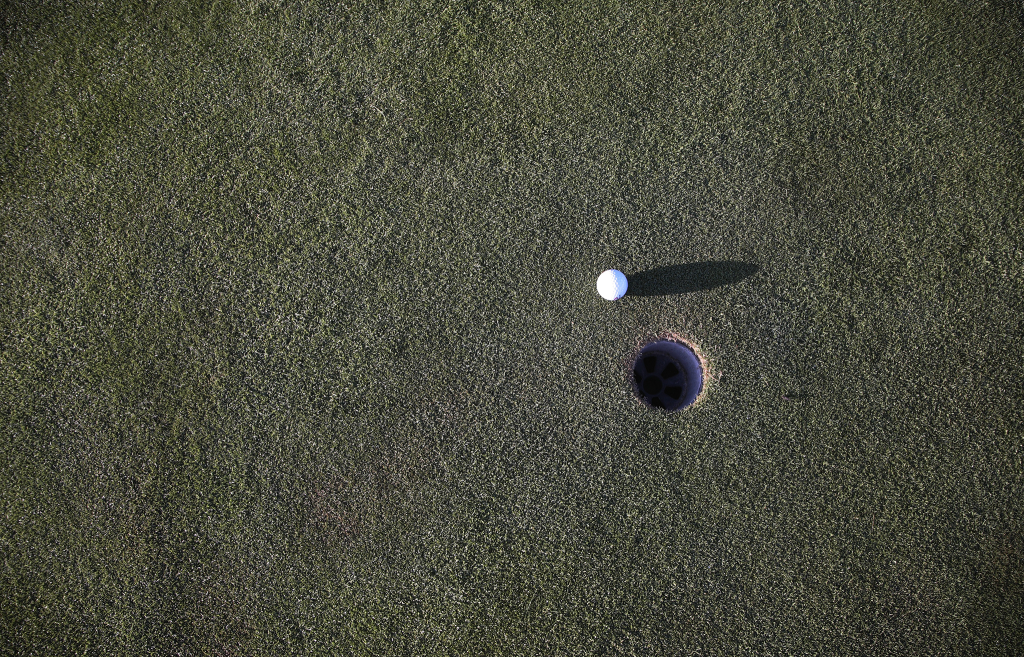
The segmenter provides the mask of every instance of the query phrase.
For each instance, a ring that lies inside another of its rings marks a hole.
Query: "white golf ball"
[[[613,269],[602,272],[597,281],[597,290],[602,297],[607,300],[616,300],[624,296],[627,290],[628,284],[626,276],[620,271]]]

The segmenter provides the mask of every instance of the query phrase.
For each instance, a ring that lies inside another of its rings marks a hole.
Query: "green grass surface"
[[[1016,2],[749,5],[501,3],[137,3],[37,3],[3,2],[0,203],[0,558],[0,651],[4,654],[358,654],[362,655],[1017,654],[1024,642],[1024,223],[1024,12]],[[711,380],[700,405],[670,416],[643,407],[630,391],[628,360],[640,342],[667,331],[690,338],[708,358]],[[635,277],[657,269],[661,293],[604,303],[593,288],[599,272],[614,266]],[[708,262],[748,263],[758,270],[742,280],[672,291],[680,264],[711,276]]]

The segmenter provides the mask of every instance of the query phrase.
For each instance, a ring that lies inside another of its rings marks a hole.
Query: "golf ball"
[[[628,284],[626,276],[620,271],[613,269],[602,272],[597,281],[597,290],[602,297],[607,300],[616,300],[624,296],[627,290]]]

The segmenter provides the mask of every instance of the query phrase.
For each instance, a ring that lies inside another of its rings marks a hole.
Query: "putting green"
[[[47,3],[13,0],[2,10],[0,64],[5,76],[0,184],[0,510],[0,643],[14,654],[1015,654],[1024,636],[1022,345],[1024,306],[1024,13],[1016,3],[819,5],[595,3],[576,10],[545,2],[369,3],[291,2]],[[707,385],[695,406],[671,415],[645,407],[633,393],[632,361],[642,344],[661,335],[691,341],[705,358]],[[596,295],[596,276],[613,267],[630,276],[629,295],[610,303]]]

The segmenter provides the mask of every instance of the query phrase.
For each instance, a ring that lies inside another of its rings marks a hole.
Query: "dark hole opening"
[[[661,340],[646,345],[637,356],[632,368],[635,382],[635,391],[642,400],[651,407],[675,411],[693,404],[703,385],[703,373],[696,354],[688,345],[668,340]]]
[[[662,380],[656,376],[649,376],[644,381],[643,388],[646,393],[650,395],[656,395],[662,390]]]

